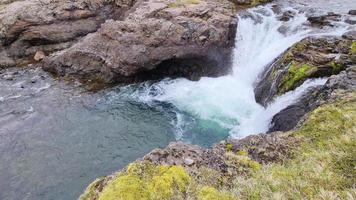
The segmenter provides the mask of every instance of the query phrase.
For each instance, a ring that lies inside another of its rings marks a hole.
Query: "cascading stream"
[[[217,78],[204,77],[195,82],[184,79],[168,79],[152,84],[147,82],[138,87],[128,86],[123,90],[129,97],[156,107],[164,102],[170,104],[176,114],[176,118],[173,120],[176,127],[177,139],[184,139],[186,132],[198,131],[206,128],[208,123],[216,125],[207,127],[218,130],[222,129],[229,132],[230,136],[236,138],[244,137],[250,134],[266,132],[273,116],[280,111],[290,105],[311,87],[324,84],[326,79],[309,80],[295,90],[279,97],[270,105],[266,108],[256,103],[254,95],[254,84],[260,75],[277,57],[294,44],[307,36],[320,35],[341,35],[346,29],[341,25],[329,30],[314,30],[304,24],[307,19],[304,14],[293,8],[285,8],[299,14],[287,22],[280,22],[270,6],[251,8],[248,13],[238,16],[239,21],[237,29],[236,42],[233,59],[233,72],[229,75]]]

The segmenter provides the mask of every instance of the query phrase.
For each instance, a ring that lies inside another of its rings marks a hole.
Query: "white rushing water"
[[[188,114],[194,118],[218,124],[226,129],[230,130],[230,136],[235,138],[244,137],[248,135],[267,131],[271,120],[274,115],[291,104],[296,100],[310,87],[324,84],[326,79],[309,80],[294,91],[287,93],[280,97],[276,98],[274,102],[266,108],[256,103],[254,93],[254,84],[262,72],[280,55],[291,46],[302,39],[308,36],[325,34],[332,35],[341,35],[346,29],[342,26],[337,25],[331,30],[314,30],[304,25],[307,19],[304,14],[292,8],[286,8],[298,14],[288,22],[283,22],[278,20],[276,15],[269,6],[250,9],[245,17],[239,16],[236,39],[236,47],[234,51],[233,62],[233,72],[229,75],[217,78],[212,78],[204,77],[195,82],[184,79],[166,79],[154,84],[146,83],[142,84],[140,88],[132,90],[131,86],[127,87],[131,89],[129,93],[132,98],[150,105],[155,106],[157,102],[161,102],[168,103],[174,106],[177,116],[175,122],[178,140],[184,133],[186,125],[190,123],[192,118],[183,117]],[[283,33],[280,32],[282,26],[284,30]]]

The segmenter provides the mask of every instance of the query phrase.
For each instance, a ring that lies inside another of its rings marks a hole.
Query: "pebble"
[[[188,157],[189,158],[185,158],[184,160],[184,164],[190,166],[194,164],[196,162],[194,160]]]

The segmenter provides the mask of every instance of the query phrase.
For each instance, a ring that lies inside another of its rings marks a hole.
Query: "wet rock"
[[[138,2],[133,10],[129,12],[123,21],[115,20],[109,20],[96,32],[87,36],[81,41],[67,50],[52,55],[45,58],[42,64],[44,69],[60,76],[68,76],[77,78],[83,81],[98,82],[111,84],[135,82],[150,79],[159,79],[165,77],[186,77],[195,81],[202,76],[217,76],[225,74],[229,71],[231,56],[236,29],[236,21],[233,4],[228,1],[201,0],[196,2],[184,1],[180,4],[172,0],[163,2],[155,0],[150,0],[143,2]]]
[[[2,77],[6,80],[7,80],[11,81],[14,80],[14,76],[10,74],[6,74]]]
[[[325,26],[333,26],[332,23],[334,21],[339,21],[341,20],[341,16],[340,14],[336,14],[332,12],[331,12],[326,15],[316,16],[311,16],[306,19],[310,22],[311,26],[315,27],[322,28]]]
[[[278,14],[282,13],[282,9],[281,6],[274,4],[276,5],[272,5],[272,11],[277,14]]]
[[[295,16],[295,13],[291,11],[287,11],[283,12],[283,14],[279,17],[277,18],[281,21],[285,21],[285,22],[290,20],[291,19]]]
[[[195,161],[192,159],[188,157],[189,158],[185,158],[184,160],[184,164],[188,166],[189,166],[193,165]]]
[[[274,97],[294,89],[302,84],[306,80],[310,78],[327,77],[336,74],[350,66],[355,62],[353,53],[351,52],[352,40],[354,36],[354,32],[350,32],[342,37],[323,37],[319,38],[311,37],[305,39],[293,46],[277,59],[268,70],[261,75],[260,81],[256,84],[255,91],[256,100],[263,105],[267,105]]]
[[[331,25],[329,21],[327,21],[325,16],[314,16],[312,17],[308,17],[308,19],[307,19],[311,24],[312,26],[316,26],[323,27],[321,26]]]
[[[347,13],[351,15],[356,15],[356,10],[351,10]]]
[[[356,30],[352,30],[354,31],[349,31],[343,34],[342,37],[349,40],[356,40]]]

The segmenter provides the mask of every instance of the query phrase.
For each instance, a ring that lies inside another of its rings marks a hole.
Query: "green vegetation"
[[[186,191],[191,179],[183,167],[175,166],[167,166],[161,165],[155,166],[148,162],[139,162],[128,165],[127,170],[117,175],[105,188],[99,196],[99,200],[110,200],[119,199],[128,200],[163,199],[169,199],[174,196],[182,196]]]
[[[199,0],[176,0],[175,2],[168,4],[168,7],[173,8],[177,7],[181,7],[189,5],[198,4],[202,1]]]
[[[231,194],[217,191],[215,188],[207,186],[204,186],[199,192],[197,198],[198,196],[198,200],[233,200],[235,199]]]
[[[336,74],[340,72],[343,68],[342,64],[338,63],[334,61],[333,60],[330,64],[330,66],[331,66],[333,70],[333,74]]]
[[[272,0],[252,0],[251,4],[252,6],[256,6],[262,4],[270,2]]]
[[[227,143],[225,147],[226,151],[232,151],[233,149],[233,145],[231,143]]]
[[[355,167],[356,161],[356,110],[355,93],[352,100],[348,102],[340,102],[336,104],[324,106],[317,109],[313,112],[300,130],[288,133],[296,137],[300,137],[304,142],[297,148],[293,152],[293,158],[287,161],[283,164],[273,164],[264,166],[261,170],[255,172],[249,177],[240,177],[235,181],[234,194],[242,199],[347,199],[356,199],[356,192],[354,185],[356,182],[356,171]]]
[[[288,71],[283,80],[279,88],[279,94],[282,94],[296,88],[301,82],[307,79],[311,71],[315,69],[316,68],[307,64],[297,65],[296,65],[293,63],[292,63],[288,70]]]
[[[350,51],[351,55],[355,55],[356,53],[356,41],[353,41],[351,47]]]

